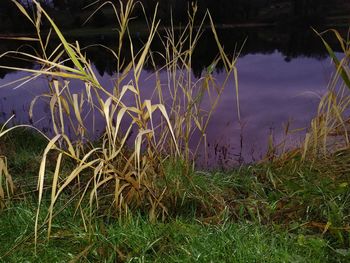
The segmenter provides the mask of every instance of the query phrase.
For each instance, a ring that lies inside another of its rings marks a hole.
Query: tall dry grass
[[[2,65],[1,68],[25,71],[31,74],[18,81],[27,83],[40,76],[47,76],[49,88],[43,96],[48,97],[54,134],[50,139],[44,151],[38,175],[38,207],[35,228],[37,234],[40,209],[44,197],[51,199],[48,214],[48,236],[50,233],[55,205],[61,195],[72,188],[77,196],[77,212],[81,214],[88,229],[88,223],[102,208],[114,211],[115,216],[127,216],[131,210],[138,209],[147,213],[150,219],[164,218],[169,214],[172,204],[168,201],[176,199],[168,196],[174,193],[174,189],[181,187],[181,178],[186,176],[186,182],[191,184],[191,172],[197,153],[206,146],[206,128],[223,91],[228,84],[229,77],[235,79],[235,89],[238,103],[238,86],[236,64],[237,55],[229,57],[220,43],[212,19],[208,12],[196,27],[196,5],[192,5],[188,13],[189,21],[182,31],[175,31],[174,26],[166,29],[164,36],[158,31],[160,23],[157,19],[155,10],[153,17],[148,21],[148,39],[140,50],[134,50],[133,43],[128,27],[136,2],[130,0],[125,4],[120,0],[118,8],[110,2],[104,3],[112,6],[117,20],[119,44],[117,50],[108,49],[117,60],[117,77],[112,90],[100,83],[92,66],[78,42],[69,43],[55,23],[37,1],[32,0],[37,10],[33,16],[16,0],[12,1],[33,26],[36,32],[36,37],[20,38],[18,40],[33,41],[37,47],[35,55],[18,51],[8,51],[0,56],[12,55],[34,61],[40,66],[40,70],[10,67]],[[196,80],[192,74],[192,56],[204,29],[204,20],[208,20],[220,53],[202,78]],[[146,63],[153,63],[154,54],[151,48],[152,41],[156,36],[162,40],[165,51],[162,55],[165,61],[165,66],[154,73],[156,79],[153,98],[143,99],[141,74]],[[86,108],[91,116],[101,116],[105,123],[104,132],[100,140],[96,142],[89,141]],[[169,180],[164,168],[171,160],[183,163],[178,180]],[[226,71],[226,80],[221,84],[215,80],[214,70],[217,63],[223,63]],[[122,47],[127,40],[130,47],[131,61],[122,61]],[[78,80],[84,84],[84,88],[77,92],[72,92],[71,80]],[[48,48],[54,33],[61,41],[53,50]],[[43,19],[47,20],[51,26],[50,32],[43,32],[40,27]],[[205,109],[201,104],[204,96],[209,98],[211,106]],[[132,131],[137,131],[132,145],[126,143]],[[167,79],[165,83],[161,81],[159,74],[161,70],[166,71]],[[55,169],[50,172],[47,167],[48,159],[55,164]],[[29,114],[32,115],[38,96],[32,103]],[[68,136],[68,129],[74,130],[75,140]],[[200,136],[194,148],[193,144],[195,132]],[[51,184],[50,193],[45,192],[44,187]],[[70,170],[65,169],[65,162],[70,164]],[[131,95],[132,101],[125,99]],[[166,100],[165,94],[171,94]],[[67,66],[69,61],[73,66]]]
[[[343,38],[337,30],[332,29],[321,33],[316,32],[319,36],[325,47],[335,67],[335,70],[329,84],[328,91],[321,99],[316,117],[312,119],[310,128],[306,135],[303,147],[303,159],[308,158],[317,158],[326,156],[348,150],[350,145],[349,136],[349,129],[350,119],[349,115],[350,103],[350,70],[349,66],[350,52],[350,40]],[[336,54],[331,46],[327,42],[324,37],[326,34],[331,35],[336,38],[343,53]]]

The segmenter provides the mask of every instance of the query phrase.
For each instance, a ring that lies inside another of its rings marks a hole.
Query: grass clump
[[[78,43],[70,44],[52,19],[37,1],[33,1],[36,12],[30,13],[17,1],[12,1],[33,26],[36,37],[20,38],[19,40],[33,41],[34,54],[19,51],[8,51],[0,56],[15,56],[20,59],[30,60],[36,63],[41,69],[27,69],[1,65],[1,68],[25,71],[32,74],[18,81],[28,82],[40,76],[47,77],[49,89],[45,94],[40,95],[33,100],[29,112],[31,117],[37,101],[41,96],[48,100],[51,113],[53,133],[43,150],[37,179],[38,203],[36,230],[39,226],[39,218],[41,203],[48,197],[51,201],[48,211],[48,220],[49,236],[56,203],[67,193],[75,196],[77,208],[87,225],[95,216],[108,211],[116,217],[127,216],[133,211],[147,214],[150,220],[154,221],[159,218],[165,220],[170,214],[174,214],[172,210],[186,194],[199,191],[192,177],[193,161],[203,145],[207,145],[205,139],[206,127],[229,78],[237,78],[236,64],[236,56],[228,57],[220,43],[209,13],[204,17],[211,22],[213,32],[220,53],[202,79],[196,80],[192,75],[192,56],[203,30],[204,18],[197,26],[196,19],[197,6],[193,4],[188,12],[189,20],[183,31],[175,32],[174,26],[165,31],[165,37],[158,33],[159,23],[155,14],[151,19],[145,18],[149,29],[148,38],[139,50],[135,50],[128,28],[132,13],[137,3],[131,0],[125,3],[120,1],[118,7],[112,5],[117,20],[118,44],[117,50],[108,50],[117,60],[117,76],[112,89],[102,86],[95,74],[91,64],[84,54],[84,50]],[[142,97],[141,73],[146,64],[153,65],[156,54],[152,52],[152,42],[155,37],[160,37],[166,52],[161,56],[164,61],[164,68],[155,70],[154,97],[146,99]],[[97,142],[91,140],[90,125],[94,123],[97,115],[105,121],[104,133]],[[223,84],[216,81],[213,75],[215,67],[219,62],[225,66],[227,76]],[[175,162],[181,160],[182,167],[177,176],[167,179],[166,166]],[[196,195],[193,199],[198,206],[202,202],[204,211],[209,209],[211,204]],[[126,43],[130,47],[131,61],[125,61],[121,52]],[[74,92],[71,86],[71,80],[79,80],[83,85],[83,89]],[[50,39],[54,33],[61,40],[57,47],[50,47]],[[44,18],[52,27],[46,36],[41,29]],[[158,73],[165,68],[168,80],[163,84]],[[203,108],[201,102],[204,97],[208,97],[211,102],[210,108]],[[184,182],[193,188],[181,190]],[[194,133],[199,134],[199,140],[195,142]],[[193,150],[189,147],[194,142],[197,146]],[[178,187],[180,195],[174,194]],[[73,136],[69,136],[68,130],[73,132]],[[128,144],[128,139],[134,142]]]

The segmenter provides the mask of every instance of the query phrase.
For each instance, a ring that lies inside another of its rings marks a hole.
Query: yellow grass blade
[[[39,170],[38,181],[38,187],[37,185],[38,193],[38,207],[36,215],[35,224],[35,250],[36,248],[38,236],[38,226],[40,207],[43,195],[44,183],[45,174],[46,168],[46,162],[49,151],[55,147],[55,143],[58,141],[61,136],[60,135],[56,135],[48,144],[45,149],[43,155]]]
[[[73,94],[73,105],[75,116],[76,117],[78,122],[81,126],[82,127],[84,127],[84,124],[82,119],[81,116],[80,111],[81,113],[81,107],[79,107],[78,98],[78,94]]]
[[[0,36],[0,39],[8,40],[12,40],[25,41],[27,42],[30,41],[36,42],[41,41],[37,38],[29,37],[18,37],[4,36]]]
[[[0,68],[5,69],[7,69],[15,71],[22,71],[30,73],[33,73],[41,75],[46,75],[59,77],[71,79],[77,79],[81,80],[86,78],[82,76],[82,75],[66,73],[64,72],[56,72],[45,70],[41,70],[27,69],[15,67],[4,66],[0,65]]]
[[[59,29],[51,18],[36,0],[33,0],[33,1],[36,5],[37,9],[41,11],[45,16],[47,18],[51,25],[54,29],[57,35],[61,41],[70,58],[74,64],[80,71],[82,73],[84,73],[84,70],[75,53],[64,37]]]
[[[3,202],[5,199],[5,191],[3,188],[3,184],[4,184],[6,188],[6,192],[8,199],[14,193],[15,187],[14,183],[10,174],[8,171],[8,168],[7,161],[6,157],[0,155],[0,208],[3,208],[4,206]]]
[[[136,167],[138,172],[139,178],[140,180],[141,170],[141,152],[141,148],[143,135],[151,133],[153,133],[153,131],[149,129],[145,129],[147,130],[140,130],[136,137],[135,142],[135,151],[136,155],[135,162],[135,167]]]
[[[53,178],[51,196],[51,203],[49,209],[48,229],[48,239],[50,236],[52,223],[52,219],[54,204],[55,204],[54,202],[56,194],[56,192],[58,184],[59,173],[61,166],[62,159],[63,153],[59,153],[56,163],[56,166]]]
[[[25,15],[32,24],[35,25],[35,23],[34,22],[25,9],[19,2],[15,0],[11,0],[17,7],[21,12],[24,16]]]
[[[168,125],[169,130],[170,132],[175,145],[177,154],[180,156],[180,152],[178,146],[177,147],[177,142],[172,128],[168,115],[164,106],[164,105],[159,104],[157,105],[159,109],[164,117]]]

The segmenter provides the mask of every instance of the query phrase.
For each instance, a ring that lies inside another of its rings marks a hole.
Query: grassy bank
[[[3,245],[0,250],[2,262],[97,262],[237,262],[345,262],[350,259],[349,243],[350,231],[348,223],[350,212],[350,195],[348,173],[341,169],[347,160],[346,154],[332,156],[319,162],[309,163],[302,162],[298,156],[283,159],[278,162],[258,164],[235,169],[229,172],[196,172],[192,175],[193,185],[184,180],[178,181],[177,193],[172,194],[180,200],[172,206],[173,214],[164,220],[151,221],[146,213],[130,213],[128,217],[119,218],[111,209],[111,204],[107,204],[102,213],[95,214],[85,222],[80,214],[89,214],[89,204],[79,205],[74,188],[67,190],[56,203],[50,238],[47,238],[47,212],[50,206],[50,190],[46,189],[40,215],[39,237],[35,256],[34,228],[38,199],[35,187],[40,160],[46,141],[32,131],[19,129],[5,136],[2,141],[1,150],[7,153],[9,168],[17,189],[11,199],[5,201],[6,207],[1,211],[0,222],[0,240]],[[182,173],[180,168],[173,166],[168,171],[170,179]],[[63,169],[68,173],[71,167],[67,166]],[[53,173],[55,165],[50,166]]]

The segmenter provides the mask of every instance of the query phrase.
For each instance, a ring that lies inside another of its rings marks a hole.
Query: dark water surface
[[[242,121],[238,122],[236,106],[236,97],[234,83],[229,83],[220,101],[207,131],[208,153],[210,165],[229,166],[242,162],[249,162],[260,159],[266,151],[269,134],[273,135],[275,143],[281,142],[285,138],[283,124],[290,123],[291,129],[307,127],[311,119],[316,113],[320,97],[326,90],[333,68],[323,49],[319,39],[311,33],[296,35],[292,32],[278,33],[271,29],[257,30],[253,33],[248,29],[244,32],[231,29],[220,33],[224,38],[225,45],[233,47],[246,36],[250,36],[237,63],[239,78],[239,85],[241,112]],[[47,91],[47,80],[41,77],[13,90],[15,85],[0,87],[0,123],[5,121],[14,113],[14,123],[29,123],[28,110],[31,102],[35,96]],[[113,87],[112,79],[117,76],[113,70],[114,61],[109,61],[105,56],[92,53],[93,61],[99,79],[105,87]],[[204,47],[197,52],[197,58],[193,71],[198,78],[201,72],[210,62],[212,54],[216,54],[215,48],[210,48],[214,45],[208,38],[204,38]],[[34,125],[48,133],[52,132],[50,121],[50,112],[48,103],[39,101],[34,112]],[[143,71],[142,76],[142,86],[145,91],[144,97],[153,91],[154,83],[151,71]],[[2,71],[1,75],[0,86],[25,76],[27,73]],[[305,133],[301,131],[289,136],[288,145],[297,145]],[[215,76],[220,82],[226,75],[219,69]],[[96,130],[103,129],[103,119],[97,119]],[[73,82],[74,88],[79,89],[81,84]],[[161,79],[166,79],[165,72],[161,72]],[[95,40],[85,41],[98,41],[102,36],[97,36]],[[6,64],[7,60],[0,60],[0,64]],[[9,43],[4,49],[11,48]],[[200,159],[200,163],[205,163],[204,159]]]

